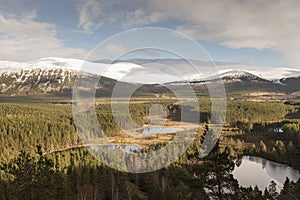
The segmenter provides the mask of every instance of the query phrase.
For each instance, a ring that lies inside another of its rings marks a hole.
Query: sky
[[[152,27],[160,27],[178,31],[194,39],[204,48],[214,61],[240,63],[259,66],[291,67],[300,68],[300,57],[298,53],[300,49],[300,1],[296,0],[214,0],[153,0],[149,1],[131,0],[42,0],[0,0],[0,60],[28,61],[46,57],[59,57],[84,59],[97,45],[115,34],[135,28]],[[127,47],[111,43],[105,47],[105,51],[116,52]]]

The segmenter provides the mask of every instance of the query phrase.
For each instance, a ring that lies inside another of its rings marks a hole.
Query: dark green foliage
[[[285,104],[281,102],[253,102],[229,101],[226,122],[220,141],[220,148],[216,147],[212,153],[203,159],[199,159],[202,136],[200,140],[194,142],[184,155],[176,162],[164,169],[155,172],[144,174],[131,174],[118,172],[107,167],[96,160],[83,148],[76,148],[81,142],[74,125],[72,113],[70,105],[0,103],[0,199],[210,199],[300,199],[300,182],[294,183],[287,180],[282,191],[278,194],[275,189],[275,184],[271,183],[264,193],[256,188],[241,188],[233,177],[231,173],[234,168],[234,159],[243,154],[256,155],[289,164],[299,169],[300,142],[299,129],[300,120],[293,113],[297,112],[299,104]],[[109,136],[119,135],[120,128],[113,118],[110,104],[102,104],[95,107],[99,123],[104,132]],[[166,108],[174,105],[175,101],[159,101],[148,103],[130,103],[130,113],[135,124],[140,125],[148,122],[146,117],[149,113],[149,108],[156,103],[160,103]],[[117,117],[124,128],[132,128],[128,116],[124,117],[122,107]],[[201,113],[210,113],[210,101],[201,99],[199,109]],[[201,121],[207,132],[210,119],[210,115],[202,115]],[[159,161],[170,159],[170,153],[175,156],[178,152],[175,148],[172,152],[164,152]],[[147,152],[162,147],[166,143],[157,143],[142,151]],[[75,147],[71,150],[58,151],[69,147]]]

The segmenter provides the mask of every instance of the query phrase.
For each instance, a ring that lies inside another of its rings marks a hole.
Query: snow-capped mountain
[[[179,77],[174,76],[172,77],[170,72],[165,72],[167,67],[174,68],[177,73],[182,71],[181,80],[194,81],[200,81],[213,80],[223,77],[229,77],[236,78],[248,76],[253,78],[257,77],[268,80],[278,80],[286,78],[300,76],[300,70],[288,68],[265,67],[244,65],[232,64],[230,65],[221,63],[215,70],[210,66],[205,66],[205,63],[200,61],[198,67],[202,74],[195,74],[195,71],[188,72],[188,67],[184,68],[185,63],[181,60],[177,60],[177,65],[175,59],[169,59],[155,60],[161,68],[163,62],[164,69],[155,69],[154,61],[145,59],[144,61],[140,60],[125,61],[109,64],[106,62],[91,62],[77,59],[50,57],[41,59],[27,62],[0,61],[0,74],[18,73],[22,70],[26,70],[26,71],[39,69],[43,71],[53,70],[72,71],[77,71],[104,76],[116,80],[122,80],[126,74],[139,71],[145,76],[156,75],[156,80],[147,81],[155,84],[159,82],[159,76],[170,76],[167,82],[176,82]],[[138,78],[135,82],[145,83],[145,79],[140,80]],[[134,76],[138,76],[138,73],[134,73]],[[131,82],[128,80],[124,79],[123,81]],[[149,62],[153,65],[149,67]],[[197,65],[197,61],[193,62]],[[173,81],[169,81],[173,79]]]
[[[182,77],[172,75],[164,72],[165,68],[163,69],[154,65],[142,66],[154,61],[148,60],[143,61],[139,60],[135,63],[135,60],[131,61],[123,61],[109,65],[104,62],[90,62],[77,59],[70,59],[50,57],[28,62],[0,61],[0,95],[17,95],[30,94],[53,93],[71,93],[73,84],[76,77],[80,76],[84,76],[87,80],[96,75],[102,75],[98,88],[111,93],[116,82],[139,83],[148,83],[146,91],[152,91],[153,87],[149,84],[164,83],[168,85],[177,86],[188,84],[195,86],[222,80],[226,87],[230,87],[235,89],[240,87],[251,88],[267,88],[273,90],[279,90],[296,91],[300,90],[299,86],[300,80],[300,70],[287,68],[253,67],[255,66],[219,64],[217,72],[209,72],[209,70],[201,70],[207,72],[200,75],[195,75],[184,71],[184,66],[182,61],[178,60],[178,66],[174,60],[169,64],[168,59],[162,61],[169,67],[178,70],[183,69]],[[210,65],[208,67],[202,69],[210,69]],[[201,66],[206,63],[200,62]]]
[[[215,73],[210,76],[209,75],[207,76],[195,78],[191,79],[189,82],[193,83],[202,82],[206,82],[217,81],[222,79],[224,82],[228,82],[243,81],[265,80],[265,79],[246,71],[241,70],[229,69],[227,70],[223,70],[217,73]]]
[[[263,79],[271,81],[274,81],[286,78],[300,76],[300,70],[288,68],[283,68],[259,67],[247,66],[249,67],[242,65],[241,67],[240,65],[234,66],[220,65],[222,66],[218,66],[219,71],[211,73],[206,73],[202,75],[195,75],[193,76],[188,80],[193,81],[200,81],[213,80],[223,78],[227,78],[238,79],[243,77],[247,77],[251,79]]]
[[[121,62],[109,65],[102,63],[91,62],[77,59],[72,59],[52,57],[47,57],[49,58],[45,58],[33,61],[27,62],[0,61],[0,74],[7,73],[5,74],[14,73],[18,73],[22,70],[30,71],[31,70],[37,70],[39,69],[43,71],[55,70],[70,71],[77,71],[104,76],[110,78],[118,80],[122,79],[124,75],[132,70],[142,69],[142,67],[138,65],[131,63]]]
[[[72,88],[75,78],[79,76],[83,77],[87,79],[92,78],[96,75],[101,75],[101,78],[98,87],[104,89],[102,90],[110,91],[118,80],[122,80],[123,76],[131,70],[135,70],[140,68],[140,66],[129,63],[119,63],[113,64],[107,67],[107,64],[101,63],[88,62],[77,59],[70,59],[49,57],[34,61],[24,62],[0,61],[0,95],[19,95],[30,94],[53,93],[71,93]]]
[[[94,75],[86,73],[81,73],[77,71],[69,70],[65,68],[44,69],[37,68],[29,69],[27,68],[20,71],[13,71],[7,72],[0,74],[0,95],[14,95],[37,94],[55,93],[60,94],[71,94],[74,83],[76,77],[81,77],[81,79],[85,81],[89,81],[93,79]],[[117,81],[106,77],[101,77],[97,87],[102,89],[108,91],[112,90],[114,86]]]

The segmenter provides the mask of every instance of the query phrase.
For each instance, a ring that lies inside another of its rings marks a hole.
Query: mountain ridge
[[[144,59],[131,59],[133,60],[115,62],[108,66],[108,61],[101,63],[100,61],[96,62],[86,61],[78,59],[68,58],[48,57],[26,62],[4,61],[0,61],[0,73],[7,72],[13,72],[20,71],[20,69],[34,69],[38,68],[43,69],[57,69],[59,68],[67,70],[72,70],[76,71],[85,70],[89,67],[91,68],[95,67],[100,68],[100,73],[103,67],[107,70],[116,66],[120,69],[113,69],[115,73],[122,71],[127,72],[133,69],[139,69],[148,70],[142,65],[147,63],[156,62],[162,61],[166,66],[171,65],[171,67],[176,66],[176,62],[181,63],[185,63],[184,60],[168,59],[160,59],[156,60]],[[300,76],[300,70],[292,68],[288,68],[268,67],[267,70],[263,67],[250,66],[231,63],[229,64],[219,62],[215,62],[220,64],[216,68],[210,71],[205,71],[205,65],[210,65],[213,63],[201,61],[193,61],[199,66],[199,70],[203,68],[204,72],[200,75],[192,75],[183,77],[186,79],[193,81],[193,79],[212,79],[213,76],[220,76],[227,73],[231,71],[242,71],[246,73],[250,73],[263,79],[272,80],[277,80],[285,78]],[[107,77],[118,80],[121,77],[115,77],[111,74],[106,74]],[[99,71],[94,71],[95,74],[100,74]],[[88,72],[93,73],[93,70]]]
[[[87,81],[92,78],[99,77],[99,69],[96,67],[102,67],[101,79],[97,87],[102,93],[110,95],[113,90],[116,83],[120,82],[128,87],[139,84],[141,88],[143,84],[139,83],[126,82],[126,79],[123,80],[123,76],[133,71],[143,70],[143,67],[135,63],[131,63],[121,62],[112,64],[110,68],[106,70],[107,64],[87,62],[77,59],[68,59],[52,57],[48,57],[34,61],[26,62],[22,62],[0,61],[0,95],[8,96],[34,94],[42,94],[53,93],[66,94],[71,95],[72,89],[76,77],[80,77]],[[216,81],[223,81],[227,92],[233,92],[242,90],[247,92],[260,91],[292,93],[300,91],[300,71],[288,68],[283,68],[282,75],[290,75],[279,79],[268,79],[260,75],[259,70],[254,73],[250,70],[227,68],[211,74],[205,74],[202,76],[189,76],[183,81],[168,82],[163,84],[168,86],[177,87],[187,84],[192,85],[195,90],[201,92],[208,89],[202,85],[210,84]],[[169,92],[159,84],[154,83],[146,84],[143,88],[143,93],[162,93]],[[91,68],[82,72],[81,68],[85,65]]]

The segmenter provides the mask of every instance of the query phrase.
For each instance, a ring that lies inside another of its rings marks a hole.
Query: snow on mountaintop
[[[219,72],[219,74],[220,74],[233,72],[237,70],[242,71],[247,73],[252,74],[263,79],[269,80],[273,80],[290,77],[297,76],[299,76],[300,74],[300,70],[289,68],[269,67],[256,66],[242,65],[231,66],[229,65],[221,65],[223,66],[218,66],[218,69],[224,69]]]
[[[46,70],[55,69],[60,68],[58,69],[75,70],[79,70],[81,65],[85,62],[83,60],[75,59],[68,59],[60,58],[48,57],[50,58],[45,58],[37,60],[26,62],[5,61],[0,61],[0,71],[1,73],[8,72],[6,73],[13,72],[17,72],[21,70],[28,70],[41,69]]]
[[[145,83],[145,81],[152,82],[159,82],[159,80],[164,80],[168,82],[175,81],[179,81],[177,76],[173,76],[164,70],[152,70],[156,67],[145,67],[142,65],[136,64],[129,62],[120,62],[109,65],[105,63],[90,62],[77,59],[52,57],[48,57],[37,60],[26,62],[0,61],[0,74],[3,73],[19,72],[22,70],[31,70],[40,69],[44,70],[61,69],[64,71],[80,71],[95,74],[102,75],[112,79],[121,80],[129,82],[140,82]],[[200,75],[196,75],[192,72],[186,71],[184,66],[178,66],[173,62],[169,64],[166,59],[165,61],[167,66],[173,67],[175,71],[182,72],[182,78],[191,81],[202,81],[214,79],[226,76],[229,77],[238,78],[242,76],[249,76],[254,75],[260,78],[270,80],[276,80],[291,77],[300,76],[300,70],[289,68],[265,67],[234,64],[219,64],[217,67],[217,72],[213,70],[211,66],[204,66],[199,69],[205,72]],[[139,80],[130,79],[126,79],[125,75],[130,72],[135,72],[136,78]],[[140,71],[144,73],[139,73]],[[148,76],[148,80],[146,80]]]
[[[235,78],[239,78],[245,76],[252,76],[250,77],[257,76],[253,74],[244,70],[229,69],[225,69],[214,73],[209,73],[202,75],[197,75],[191,78],[192,81],[201,81],[212,80],[227,77]]]
[[[242,65],[221,65],[217,66],[218,71],[216,72],[210,72],[204,73],[201,75],[196,75],[192,76],[187,80],[197,81],[195,80],[200,80],[202,81],[215,79],[223,77],[230,77],[237,78],[243,76],[256,76],[262,79],[270,80],[270,81],[291,77],[300,76],[300,70],[289,68],[266,67]]]
[[[123,62],[112,64],[108,66],[108,64],[92,62],[76,59],[62,58],[52,57],[49,57],[27,62],[1,61],[0,62],[0,73],[9,73],[18,72],[22,70],[33,70],[38,69],[47,70],[58,69],[74,71],[80,71],[100,75],[114,79],[119,80],[123,78],[125,74],[133,70],[137,69],[141,69],[143,67],[136,64]]]

